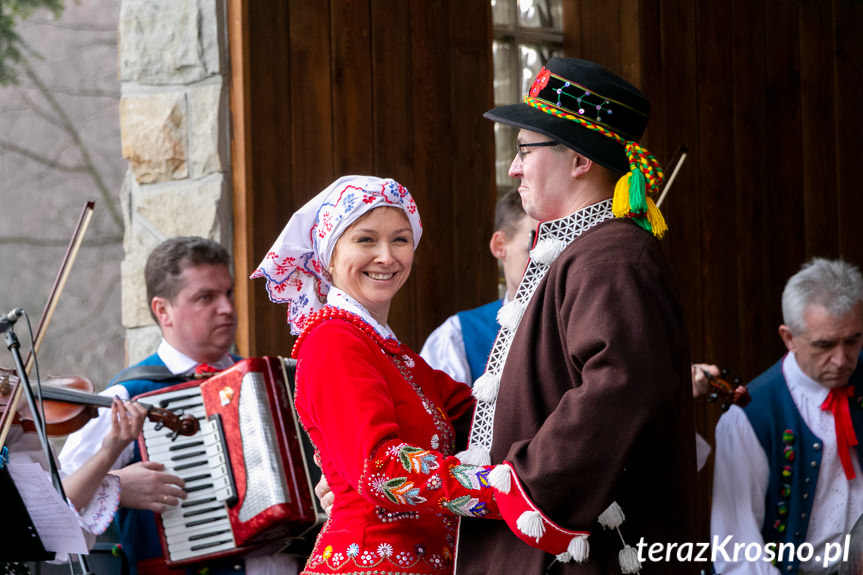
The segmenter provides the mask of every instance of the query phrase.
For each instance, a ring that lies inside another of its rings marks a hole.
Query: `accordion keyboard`
[[[171,561],[180,561],[202,555],[236,548],[227,509],[223,501],[230,497],[230,483],[227,478],[225,457],[216,434],[218,428],[206,421],[206,415],[199,387],[186,388],[148,396],[152,402],[167,402],[167,407],[173,410],[179,409],[196,417],[201,425],[201,431],[190,437],[180,436],[172,441],[172,432],[166,429],[156,430],[156,425],[148,420],[142,432],[149,460],[165,464],[165,471],[176,475],[184,479],[187,499],[160,515]]]

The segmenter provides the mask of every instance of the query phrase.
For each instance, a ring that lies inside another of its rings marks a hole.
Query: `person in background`
[[[150,311],[161,330],[162,338],[156,353],[118,375],[103,394],[124,400],[178,383],[130,376],[141,368],[160,368],[170,375],[192,378],[196,372],[212,372],[230,368],[240,358],[228,352],[234,344],[237,325],[237,313],[234,301],[234,282],[230,270],[230,257],[226,249],[215,241],[198,237],[176,237],[164,241],[152,251],[145,267],[145,280]],[[153,461],[142,462],[136,442],[127,446],[116,460],[110,473],[121,479],[120,506],[116,518],[120,541],[132,573],[167,573],[154,515],[179,504],[187,497],[182,478],[164,471],[164,465]],[[282,575],[297,572],[297,559],[285,553],[215,561],[188,573],[204,569],[210,574]],[[100,409],[100,415],[68,438],[60,454],[61,465],[68,470],[78,469],[95,451],[111,422],[107,410]],[[184,573],[173,569],[170,573]]]
[[[537,222],[525,213],[517,190],[512,190],[498,200],[495,207],[495,230],[490,240],[489,246],[492,254],[502,265],[506,287],[505,297],[479,307],[459,312],[449,318],[429,335],[419,355],[433,367],[442,370],[458,381],[471,385],[484,371],[487,360],[500,326],[497,320],[497,315],[501,308],[513,298],[527,263],[532,231],[536,229]]]
[[[788,544],[796,551],[778,556],[775,565],[769,557],[717,556],[716,571],[724,575],[753,574],[836,573],[846,546],[845,537],[863,511],[863,480],[857,439],[863,431],[863,412],[859,399],[863,391],[863,369],[859,368],[863,339],[863,277],[857,267],[843,261],[814,258],[789,279],[782,294],[783,323],[778,332],[788,351],[784,357],[748,385],[752,401],[743,409],[733,405],[717,424],[711,527],[711,535],[722,541],[731,536],[726,548],[741,544],[763,550],[766,544]],[[805,561],[804,544],[809,544],[815,553]]]
[[[493,489],[487,484],[492,467],[465,465],[453,456],[456,450],[455,422],[469,416],[474,402],[468,386],[433,368],[399,340],[387,324],[391,301],[408,278],[422,230],[418,209],[407,189],[394,180],[365,176],[346,176],[334,182],[295,213],[252,277],[263,277],[271,300],[288,305],[288,322],[297,338],[291,355],[297,359],[295,402],[299,419],[315,447],[315,455],[336,501],[302,573],[451,574],[457,516],[499,518]]]

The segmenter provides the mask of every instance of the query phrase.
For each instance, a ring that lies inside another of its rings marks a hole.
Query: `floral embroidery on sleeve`
[[[458,515],[470,517],[482,517],[488,515],[489,512],[485,503],[473,498],[468,495],[465,495],[450,501],[441,500],[441,505],[452,513]]]
[[[487,467],[464,464],[452,466],[450,470],[451,475],[455,478],[467,489],[480,489],[489,487],[488,479],[488,475],[491,471],[491,467]]]
[[[398,450],[399,459],[406,470],[427,474],[431,471],[437,469],[439,466],[434,456],[431,452],[421,449],[421,448],[403,444]]]
[[[406,504],[413,505],[418,505],[426,502],[426,498],[419,496],[419,489],[414,487],[413,483],[409,481],[404,476],[387,480],[382,486],[382,492],[391,502],[402,505]]]
[[[368,487],[368,493],[386,505],[408,506],[418,509],[425,509],[471,517],[498,516],[492,488],[488,484],[489,467],[463,464],[455,457],[447,457],[442,454],[398,441],[392,440],[381,445],[366,464],[361,484]]]

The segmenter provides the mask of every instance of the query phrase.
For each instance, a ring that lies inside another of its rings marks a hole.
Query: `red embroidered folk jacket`
[[[372,337],[348,321],[336,318],[325,320],[307,332],[298,350],[296,407],[301,422],[320,456],[322,469],[336,498],[332,514],[323,528],[303,573],[378,574],[444,574],[452,572],[457,515],[499,518],[493,492],[486,479],[490,468],[464,465],[455,457],[455,435],[451,421],[464,415],[469,418],[473,402],[469,387],[428,366],[420,357],[403,345],[396,354],[387,353]]]

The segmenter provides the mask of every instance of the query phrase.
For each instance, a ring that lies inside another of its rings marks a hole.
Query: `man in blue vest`
[[[744,410],[733,406],[720,420],[716,430],[716,455],[711,527],[715,569],[721,575],[754,574],[835,573],[846,556],[847,534],[863,511],[863,479],[856,439],[863,431],[863,368],[859,367],[863,333],[863,277],[857,268],[845,262],[816,258],[804,265],[787,283],[782,296],[783,323],[778,331],[789,352],[748,386],[753,400]]]
[[[535,230],[538,222],[526,214],[517,190],[512,190],[498,200],[495,207],[495,230],[489,244],[491,252],[502,265],[506,286],[506,296],[476,308],[459,312],[451,316],[428,337],[420,354],[431,366],[444,371],[456,380],[472,385],[475,380],[483,374],[495,338],[500,327],[496,316],[503,305],[511,300],[520,282],[527,263],[531,235]]]
[[[179,237],[166,240],[150,253],[145,269],[145,281],[151,315],[160,327],[162,338],[156,353],[118,375],[103,394],[125,400],[144,393],[175,385],[193,373],[219,371],[231,367],[239,358],[228,351],[234,344],[237,325],[237,312],[234,300],[234,283],[230,270],[230,258],[226,249],[212,240],[196,237]],[[120,504],[115,519],[122,547],[131,575],[183,575],[183,570],[169,571],[165,565],[154,514],[162,512],[186,499],[183,479],[165,471],[162,463],[141,461],[137,443],[133,441],[119,457],[110,472],[121,480]],[[281,554],[213,562],[187,573],[266,575],[289,575],[297,572],[296,558]],[[97,449],[110,424],[109,411],[101,409],[100,415],[68,438],[60,456],[63,468],[73,471]]]

